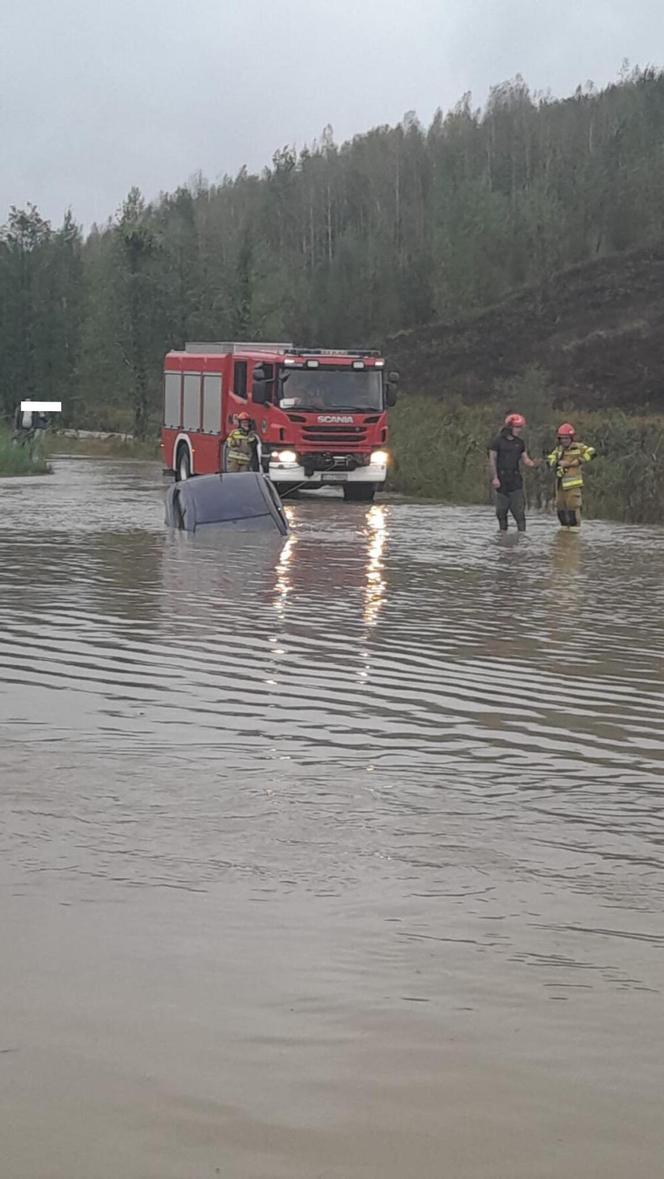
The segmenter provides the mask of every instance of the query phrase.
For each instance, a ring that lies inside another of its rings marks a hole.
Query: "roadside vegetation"
[[[40,449],[33,450],[28,445],[18,446],[13,446],[11,433],[4,424],[0,423],[0,477],[9,476],[41,475],[49,473],[50,469],[46,456]]]
[[[489,442],[501,426],[507,412],[517,410],[525,414],[529,423],[525,438],[531,457],[540,458],[554,447],[556,427],[567,418],[576,426],[578,436],[597,449],[597,457],[587,469],[584,492],[584,515],[638,523],[662,523],[664,519],[664,416],[629,416],[617,410],[577,412],[570,408],[553,408],[545,375],[532,369],[519,380],[497,387],[490,402],[468,406],[452,396],[443,401],[420,395],[404,396],[391,416],[391,447],[394,458],[390,482],[392,489],[410,495],[460,503],[491,503],[487,454]],[[526,492],[530,508],[543,509],[552,506],[555,476],[544,466],[526,475]]]

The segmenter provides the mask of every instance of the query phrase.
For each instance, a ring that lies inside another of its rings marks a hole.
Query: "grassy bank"
[[[49,473],[50,468],[44,453],[39,449],[34,455],[27,446],[12,446],[12,434],[4,425],[0,424],[0,477],[9,476],[41,475]]]
[[[490,503],[487,457],[488,442],[500,426],[507,411],[518,410],[525,413],[530,424],[525,437],[531,457],[537,458],[554,446],[556,426],[564,419],[573,421],[579,438],[597,448],[598,455],[585,474],[584,515],[641,523],[664,523],[664,416],[631,417],[614,410],[578,413],[552,408],[536,387],[529,406],[527,397],[510,396],[509,389],[501,390],[500,399],[485,405],[470,406],[452,401],[443,402],[429,397],[405,395],[391,415],[391,447],[394,458],[391,479],[392,489],[408,494],[439,499],[455,503]],[[526,485],[528,504],[535,509],[550,506],[554,493],[554,476],[545,468],[527,474]]]

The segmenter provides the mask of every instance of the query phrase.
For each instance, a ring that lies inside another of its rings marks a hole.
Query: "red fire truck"
[[[162,440],[164,467],[178,479],[225,470],[225,441],[242,410],[250,414],[260,441],[257,460],[281,493],[294,489],[339,485],[347,499],[370,501],[385,482],[387,470],[387,408],[396,402],[397,372],[386,373],[385,360],[374,350],[347,351],[298,348],[289,343],[226,343],[186,343],[184,351],[171,351],[165,356]]]

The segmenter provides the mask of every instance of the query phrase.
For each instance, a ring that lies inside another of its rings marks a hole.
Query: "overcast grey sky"
[[[380,123],[395,123],[411,108],[427,124],[438,105],[447,110],[468,89],[478,106],[484,102],[490,86],[521,73],[532,88],[564,95],[589,78],[601,85],[615,78],[622,63],[664,65],[664,0],[117,0],[101,3],[90,0],[5,0],[0,26],[0,223],[12,204],[36,203],[43,215],[59,222],[67,205],[85,225],[111,215],[133,183],[150,198],[179,185],[200,169],[211,182],[246,165],[259,170],[281,144],[310,142],[330,122],[338,141]]]

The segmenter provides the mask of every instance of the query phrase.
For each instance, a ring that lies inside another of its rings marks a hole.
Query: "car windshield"
[[[344,410],[354,412],[368,411],[373,412],[381,411],[383,407],[382,374],[381,370],[325,369],[290,369],[281,370],[280,404],[281,408],[320,411],[331,411]]]

